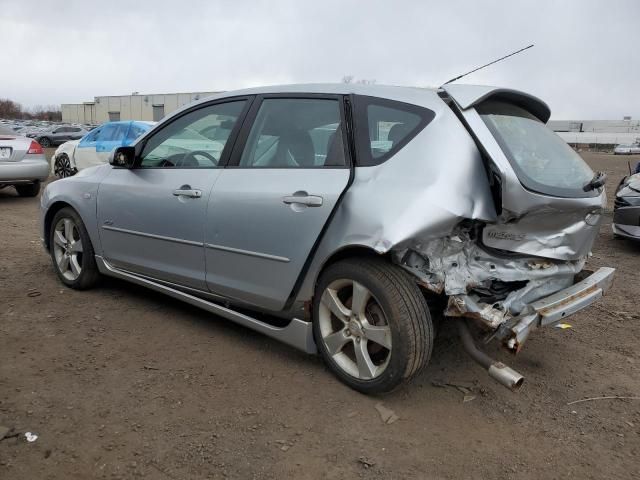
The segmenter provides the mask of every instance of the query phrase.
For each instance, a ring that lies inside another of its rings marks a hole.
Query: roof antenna
[[[530,44],[532,45],[527,46],[495,60],[482,66],[476,68],[470,71],[449,80],[440,86],[443,86],[458,80],[472,73],[510,57],[515,55],[528,49],[533,47],[535,44]]]

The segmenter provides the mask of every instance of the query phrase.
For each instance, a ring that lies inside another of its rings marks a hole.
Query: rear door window
[[[562,139],[537,118],[526,110],[516,105],[498,100],[489,100],[478,106],[477,110],[502,149],[523,186],[532,191],[560,197],[581,197],[598,195],[597,191],[584,192],[584,188],[592,179],[595,174],[579,155]]]
[[[363,96],[355,96],[356,135],[358,148],[358,166],[368,166],[377,165],[392,157],[419,133],[435,116],[434,112],[428,109],[414,105],[380,98]]]
[[[238,163],[242,168],[329,168],[344,167],[346,163],[342,133],[341,105],[339,99],[309,98],[267,98],[262,101],[252,126],[245,146]]]

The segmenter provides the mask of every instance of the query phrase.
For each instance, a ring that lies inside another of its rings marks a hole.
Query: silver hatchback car
[[[522,92],[494,87],[450,85],[438,90],[345,84],[268,87],[226,93],[191,104],[162,121],[132,145],[115,149],[109,165],[94,167],[48,185],[41,198],[43,240],[61,282],[78,290],[93,286],[102,274],[130,281],[178,298],[310,353],[319,352],[333,372],[347,385],[366,393],[385,392],[414,377],[429,362],[436,320],[457,322],[464,348],[497,380],[513,390],[522,384],[523,376],[478,349],[473,338],[479,334],[499,341],[516,353],[534,329],[557,323],[601,297],[611,284],[614,270],[582,271],[600,225],[605,200],[603,174],[593,172],[571,148],[545,126],[551,112],[543,101]]]

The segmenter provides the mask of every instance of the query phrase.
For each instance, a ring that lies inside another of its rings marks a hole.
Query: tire
[[[40,191],[40,186],[41,188],[40,182],[36,182],[29,184],[14,185],[19,196],[24,197],[34,197],[38,195]]]
[[[76,211],[69,207],[65,207],[56,213],[51,223],[51,228],[49,234],[49,249],[54,269],[60,280],[68,287],[79,290],[89,289],[97,284],[100,276],[95,260],[93,248],[89,236],[83,223]]]
[[[38,140],[38,143],[44,148],[48,148],[52,146],[51,140],[47,137],[43,137]]]
[[[321,275],[316,288],[313,305],[313,332],[319,352],[328,367],[343,383],[360,392],[367,394],[386,393],[413,379],[430,360],[434,335],[433,324],[425,298],[409,274],[398,267],[381,259],[355,258],[341,261],[329,266]]]
[[[62,153],[55,159],[54,164],[54,174],[60,178],[64,178],[72,176],[76,174],[77,170],[72,167],[69,158],[66,154]]]

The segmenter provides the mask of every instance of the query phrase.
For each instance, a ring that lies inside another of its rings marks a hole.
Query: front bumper
[[[611,287],[615,272],[615,268],[603,267],[571,286],[544,298],[531,303],[523,313],[510,319],[499,327],[495,335],[499,339],[511,350],[515,352],[519,351],[531,332],[537,328],[556,324],[573,314],[587,307],[603,296]]]
[[[19,161],[11,162],[0,162],[0,183],[10,184],[13,182],[19,183],[24,182],[43,181],[47,179],[49,175],[49,163],[44,155],[34,155],[35,158],[25,158]]]

